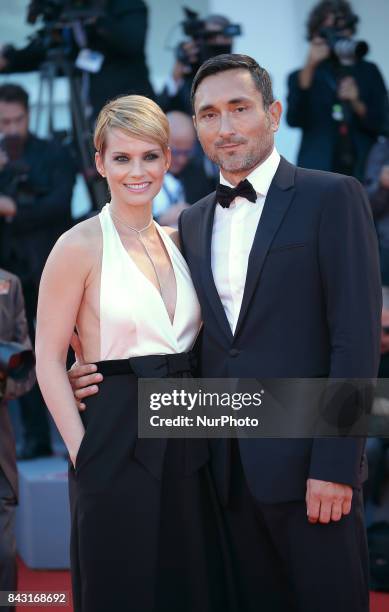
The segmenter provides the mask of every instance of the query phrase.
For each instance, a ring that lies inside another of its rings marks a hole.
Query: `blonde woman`
[[[159,190],[170,161],[168,121],[159,107],[149,99],[139,96],[124,96],[109,103],[100,111],[95,130],[96,164],[99,173],[107,179],[112,199],[97,216],[78,224],[60,238],[49,257],[41,280],[37,327],[37,374],[42,393],[67,447],[71,461],[69,477],[72,522],[71,561],[75,612],[105,612],[109,610],[143,612],[171,610],[203,612],[228,609],[224,600],[223,561],[220,556],[222,532],[207,466],[208,450],[204,441],[155,440],[137,439],[137,377],[190,376],[193,370],[192,348],[201,327],[200,309],[186,263],[178,247],[176,233],[168,228],[161,228],[152,219],[152,201]],[[96,363],[104,378],[98,394],[88,399],[81,418],[66,373],[66,355],[74,327],[77,329],[86,361]]]

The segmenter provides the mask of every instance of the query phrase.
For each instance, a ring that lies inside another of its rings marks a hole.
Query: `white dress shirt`
[[[214,281],[232,331],[234,334],[241,306],[246,279],[249,256],[253,243],[258,224],[260,220],[268,190],[278,167],[280,160],[280,156],[275,147],[269,157],[246,177],[253,186],[257,194],[256,204],[251,202],[245,198],[239,196],[234,199],[228,209],[216,204],[212,235],[211,256],[211,264]],[[223,178],[220,174],[220,183],[232,187],[234,187]]]

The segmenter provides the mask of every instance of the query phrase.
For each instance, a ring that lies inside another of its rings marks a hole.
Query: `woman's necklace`
[[[133,231],[137,234],[137,238],[141,244],[153,268],[158,283],[159,289],[162,298],[163,300],[163,286],[160,279],[156,265],[144,241],[141,233],[150,228],[153,223],[153,219],[152,216],[148,224],[144,227],[138,230],[122,220],[121,218],[112,212],[111,207],[109,207],[109,211],[111,216],[118,221],[124,226],[129,229]]]

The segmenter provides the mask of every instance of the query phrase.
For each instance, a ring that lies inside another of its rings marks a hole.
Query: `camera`
[[[349,30],[353,31],[358,20],[358,16],[354,15],[347,18],[339,15],[336,19],[333,27],[320,28],[319,35],[324,38],[331,50],[340,62],[346,64],[351,64],[363,58],[368,53],[369,47],[365,41],[359,41],[346,37],[341,33],[345,30]]]
[[[5,342],[0,340],[0,399],[4,398],[7,379],[10,378],[16,382],[20,382],[28,378],[29,374],[35,363],[35,358],[32,350],[25,348],[22,344],[15,342]]]
[[[226,18],[226,23],[216,30],[210,30],[207,26],[207,20],[200,19],[198,13],[184,6],[185,19],[181,24],[184,34],[189,37],[196,43],[198,50],[196,54],[196,61],[191,60],[185,49],[185,42],[179,43],[176,49],[176,59],[186,66],[191,66],[193,75],[203,62],[219,54],[231,52],[231,44],[218,44],[213,42],[216,36],[222,36],[228,38],[232,38],[242,34],[241,25],[228,23]]]
[[[40,16],[44,22],[49,23],[58,22],[59,24],[70,23],[76,21],[86,21],[97,16],[101,15],[105,4],[107,0],[31,0],[27,10],[27,22],[34,25]]]

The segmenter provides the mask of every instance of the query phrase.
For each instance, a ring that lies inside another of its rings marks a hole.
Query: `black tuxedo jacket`
[[[184,211],[180,219],[180,233],[184,252],[201,305],[204,325],[200,346],[201,377],[288,378],[330,377],[335,378],[376,377],[379,362],[381,291],[376,237],[368,202],[358,181],[350,177],[295,167],[282,158],[269,190],[250,254],[243,300],[235,334],[231,330],[214,283],[211,267],[211,242],[216,193],[211,194]],[[307,477],[359,486],[363,478],[364,440],[355,438],[317,438],[311,439],[239,439],[239,446],[243,468],[250,490],[261,501],[274,502],[305,498]],[[213,446],[213,468],[218,489],[223,499],[228,495],[229,447],[227,440],[218,440]]]

